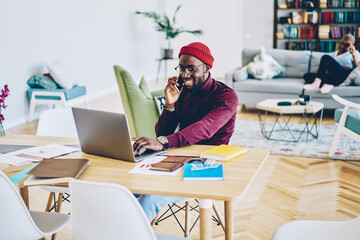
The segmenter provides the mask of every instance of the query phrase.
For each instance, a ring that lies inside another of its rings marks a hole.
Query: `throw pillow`
[[[270,55],[266,54],[265,50],[262,46],[261,51],[258,55],[256,55],[253,61],[247,65],[248,74],[252,75],[253,77],[261,80],[262,79],[270,79],[284,72],[284,68],[272,57]]]
[[[30,88],[40,88],[50,90],[54,90],[58,88],[57,85],[54,80],[42,74],[37,74],[33,76],[27,81],[27,83]]]
[[[67,66],[62,63],[61,62],[56,60],[56,61],[53,62],[47,65],[49,71],[51,75],[54,79],[56,83],[60,85],[61,87],[66,89],[70,89],[75,85],[75,81],[70,71],[67,67]]]
[[[158,112],[159,112],[159,116],[161,114],[163,110],[163,106],[164,106],[166,99],[165,101],[165,96],[157,96],[159,97],[154,97],[154,100],[156,104]]]
[[[234,81],[243,81],[249,78],[248,77],[247,65],[246,65],[235,71],[233,75]]]

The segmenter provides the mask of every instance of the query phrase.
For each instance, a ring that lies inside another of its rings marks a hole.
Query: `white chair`
[[[304,220],[292,221],[285,224],[279,227],[274,233],[271,240],[341,240],[360,240],[360,216],[352,220],[346,221],[326,221]]]
[[[78,138],[75,124],[71,108],[54,108],[56,109],[51,109],[43,111],[40,115],[38,124],[37,129],[36,135],[41,136],[46,136],[67,137]]]
[[[27,239],[32,240],[39,239],[57,232],[67,225],[69,221],[69,216],[65,214],[55,213],[28,211],[28,210],[20,196],[13,185],[3,172],[0,171],[0,239],[4,239],[20,240]]]
[[[150,240],[166,240],[182,240],[187,238],[158,234],[154,234],[153,230],[150,225],[144,212],[139,203],[131,192],[126,188],[117,184],[92,182],[76,180],[70,181],[70,191],[72,199],[71,204],[71,218],[70,222],[72,239],[79,240],[115,239],[116,235],[118,239],[135,240],[143,239]]]
[[[360,104],[352,102],[342,98],[335,94],[331,96],[338,102],[343,105],[344,105],[344,109],[336,109],[335,114],[335,122],[338,122],[337,129],[332,142],[329,153],[329,156],[334,156],[336,148],[340,140],[342,134],[344,134],[356,140],[356,141],[360,141]]]
[[[75,124],[72,112],[70,108],[57,108],[43,111],[40,116],[37,129],[36,135],[41,136],[48,136],[67,137],[78,138]],[[46,208],[45,209],[46,212],[50,211],[54,208],[56,212],[60,212],[63,199],[68,199],[62,197],[69,194],[69,190],[67,187],[45,186],[42,188],[50,192]],[[55,199],[55,193],[58,193],[58,196],[56,204],[53,204],[53,200]],[[54,234],[52,238],[53,240],[57,237]]]

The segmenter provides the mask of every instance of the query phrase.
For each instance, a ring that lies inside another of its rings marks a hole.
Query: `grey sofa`
[[[243,104],[247,107],[255,107],[257,103],[265,99],[273,98],[277,98],[281,99],[286,98],[297,98],[301,94],[304,83],[303,76],[306,72],[316,72],[321,58],[325,54],[320,52],[300,51],[295,51],[279,49],[267,49],[266,53],[271,55],[277,62],[285,68],[285,71],[279,76],[273,79],[261,80],[250,78],[240,81],[235,81],[233,77],[238,68],[226,73],[225,80],[226,84],[232,87],[238,95],[239,99],[239,104]],[[344,98],[354,102],[360,103],[360,86],[347,86],[345,87],[335,87],[330,93],[323,95],[317,90],[310,90],[305,92],[305,94],[310,95],[312,100],[322,102],[324,103],[325,109],[334,109],[343,106],[332,99],[331,95],[336,94]],[[244,66],[253,60],[253,59],[260,51],[260,49],[244,49],[242,53],[242,65]],[[360,78],[356,78],[355,82],[360,84]]]

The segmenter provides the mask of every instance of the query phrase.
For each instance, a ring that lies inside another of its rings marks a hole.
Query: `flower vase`
[[[0,137],[6,136],[5,135],[5,131],[2,123],[0,120]]]

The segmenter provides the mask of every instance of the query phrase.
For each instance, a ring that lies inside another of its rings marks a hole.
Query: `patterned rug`
[[[231,142],[232,145],[237,145],[246,147],[263,148],[269,149],[273,155],[284,155],[334,159],[343,160],[351,160],[360,161],[360,143],[348,137],[343,135],[337,147],[335,155],[330,158],[328,155],[333,137],[336,130],[336,125],[322,125],[319,133],[319,137],[316,139],[309,135],[308,141],[306,143],[306,134],[302,134],[298,143],[291,142],[268,140],[262,135],[259,123],[258,121],[241,120],[237,120],[234,133]],[[289,133],[279,132],[274,132],[272,136],[277,139],[291,139]],[[288,124],[291,129],[301,130],[306,126],[303,124]],[[271,129],[273,123],[269,122],[266,125],[266,129]]]

